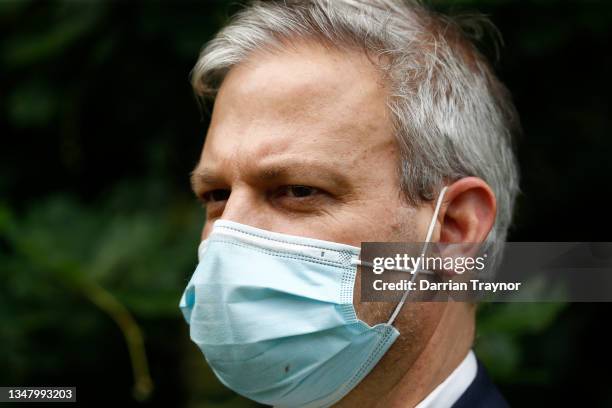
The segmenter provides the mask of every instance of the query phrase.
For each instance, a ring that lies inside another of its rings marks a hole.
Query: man
[[[510,140],[518,130],[518,119],[508,94],[487,63],[455,22],[416,3],[397,0],[290,0],[254,3],[242,11],[205,47],[192,73],[194,89],[199,97],[214,97],[214,108],[201,159],[193,173],[192,187],[207,209],[200,264],[181,301],[194,340],[221,381],[235,391],[261,403],[280,406],[399,407],[494,407],[507,405],[470,350],[474,339],[475,306],[469,303],[441,302],[396,304],[360,302],[360,274],[341,258],[365,241],[416,242],[482,242],[495,254],[509,225],[519,182]],[[327,288],[338,288],[342,279],[349,280],[348,306],[325,297]],[[327,262],[328,253],[340,260]],[[388,319],[397,308],[397,319]],[[349,314],[339,318],[338,309]]]

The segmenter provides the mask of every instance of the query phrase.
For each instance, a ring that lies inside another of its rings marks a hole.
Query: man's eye
[[[206,203],[216,202],[220,201],[224,201],[228,199],[231,191],[227,189],[215,189],[217,190],[212,190],[205,193],[201,196],[203,202]]]
[[[312,196],[319,192],[319,190],[313,187],[306,186],[300,185],[290,185],[283,188],[285,195],[292,198],[304,198]]]

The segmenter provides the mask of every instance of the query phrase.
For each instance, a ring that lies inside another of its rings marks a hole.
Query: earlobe
[[[440,215],[441,223],[440,242],[453,243],[476,243],[483,242],[487,237],[494,224],[496,213],[496,200],[493,191],[485,181],[476,177],[465,177],[448,186],[445,197],[443,209]]]

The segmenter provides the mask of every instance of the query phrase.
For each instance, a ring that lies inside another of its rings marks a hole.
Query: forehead
[[[260,161],[272,156],[298,155],[318,160],[354,160],[366,153],[394,142],[386,106],[387,92],[378,72],[370,60],[362,52],[333,50],[313,43],[303,43],[281,51],[255,53],[228,73],[217,96],[202,158],[206,162],[250,160]]]

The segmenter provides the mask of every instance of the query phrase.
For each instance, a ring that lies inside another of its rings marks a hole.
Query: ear
[[[486,182],[476,177],[467,177],[459,180],[450,185],[445,193],[444,202],[440,216],[441,223],[440,242],[451,243],[479,243],[485,240],[493,226],[496,214],[496,201],[494,193]]]

